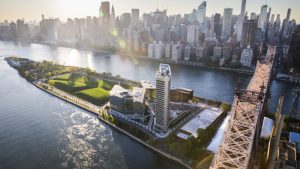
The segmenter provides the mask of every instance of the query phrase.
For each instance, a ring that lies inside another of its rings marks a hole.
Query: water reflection
[[[48,60],[55,61],[62,64],[74,66],[88,67],[97,71],[98,72],[110,72],[114,75],[120,75],[126,78],[134,80],[142,80],[146,79],[154,81],[155,79],[155,73],[158,69],[159,63],[150,61],[142,60],[130,57],[124,57],[113,54],[107,54],[85,50],[80,50],[62,47],[54,47],[38,44],[26,44],[10,42],[4,42],[0,41],[0,55],[16,55],[29,58],[37,61],[44,60]],[[247,85],[251,77],[250,76],[242,75],[226,72],[208,70],[183,66],[172,65],[172,87],[184,87],[193,89],[195,94],[205,98],[232,103],[234,90],[238,78],[240,78],[244,87]],[[285,95],[285,102],[283,110],[287,113],[290,111],[293,100],[292,92],[293,88],[291,85],[274,80],[271,87],[270,111],[275,112],[278,99],[281,95]]]
[[[10,68],[3,58],[0,58],[0,73],[1,77],[0,82],[0,93],[1,97],[0,108],[0,168],[20,168],[24,169],[41,168],[65,168],[69,169],[78,168],[113,169],[117,168],[124,169],[138,169],[142,168],[149,169],[156,169],[160,168],[171,169],[183,169],[180,166],[160,156],[124,135],[99,122],[97,118],[91,114],[61,100],[38,89],[24,79],[20,77],[16,70]]]

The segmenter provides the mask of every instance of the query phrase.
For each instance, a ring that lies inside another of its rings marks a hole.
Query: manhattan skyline
[[[0,4],[0,21],[8,20],[11,21],[23,18],[28,21],[39,21],[43,13],[46,17],[60,18],[62,20],[69,18],[92,16],[98,16],[99,8],[101,1],[97,0],[81,1],[83,0],[56,0],[44,2],[36,0],[23,1],[17,0],[2,0]],[[169,5],[171,1],[167,0],[160,1],[154,0],[150,1],[142,0],[114,0],[110,2],[115,6],[116,15],[121,15],[122,13],[129,12],[133,8],[137,8],[141,10],[141,13],[147,13],[153,11],[157,8],[161,10],[166,9],[169,15],[178,14],[184,14],[191,13],[193,9],[197,8],[203,1],[195,0],[189,0],[183,3],[179,0],[172,0],[172,6]],[[280,14],[282,19],[286,16],[288,7],[292,9],[291,18],[295,19],[297,23],[299,23],[300,17],[300,11],[295,8],[300,5],[300,1],[296,0],[287,0],[289,1],[277,0],[268,1],[260,0],[253,1],[247,1],[246,10],[249,14],[252,12],[259,13],[262,5],[266,4],[272,8],[272,13],[276,14]],[[238,15],[240,11],[241,4],[241,0],[232,0],[225,3],[221,3],[217,0],[207,0],[207,17],[217,13],[223,14],[224,8],[233,8],[233,14]]]
[[[0,169],[9,168],[36,169],[44,168],[65,169],[81,168],[88,169],[100,168],[107,169],[277,169],[298,169],[300,165],[300,0],[115,0],[26,0],[0,0],[0,118]]]

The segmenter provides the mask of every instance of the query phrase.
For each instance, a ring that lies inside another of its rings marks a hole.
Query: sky
[[[2,22],[6,19],[12,21],[23,18],[27,21],[41,21],[41,15],[44,14],[46,18],[51,17],[57,17],[64,21],[69,17],[69,18],[92,16],[98,16],[101,0],[29,0],[0,0],[0,22]],[[190,13],[193,9],[198,7],[202,2],[202,0],[109,0],[115,6],[116,15],[126,12],[130,12],[132,8],[140,8],[140,14],[150,12],[156,9],[167,9],[169,15]],[[285,18],[288,8],[292,9],[291,18],[294,18],[299,24],[300,20],[300,0],[247,0],[247,4],[246,9],[249,13],[254,12],[259,13],[262,5],[266,4],[272,7],[272,14],[281,14],[281,19]],[[233,8],[233,14],[239,14],[242,0],[207,0],[207,16],[210,16],[215,13],[219,13],[223,14],[224,8]]]

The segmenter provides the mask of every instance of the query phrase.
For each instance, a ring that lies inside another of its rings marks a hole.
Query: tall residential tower
[[[267,23],[268,11],[268,7],[267,5],[263,5],[261,8],[261,10],[258,23],[258,28],[261,28],[262,31],[265,32],[265,24]]]
[[[197,21],[199,22],[200,26],[205,23],[206,11],[206,3],[208,2],[204,1],[199,5],[197,13]]]
[[[236,30],[237,36],[237,41],[241,41],[242,38],[243,24],[245,16],[246,4],[246,0],[242,0],[241,11],[241,12],[236,23],[235,32]]]
[[[233,9],[231,8],[225,8],[224,11],[223,19],[222,30],[222,37],[228,39],[230,36],[231,38],[232,28],[232,15]]]
[[[156,74],[156,92],[155,113],[155,130],[165,132],[167,132],[170,119],[169,107],[170,95],[171,75],[171,70],[169,65],[167,64],[160,64],[159,70]]]
[[[110,22],[110,2],[106,1],[102,2],[101,1],[101,5],[99,11],[99,17],[102,19],[103,23],[109,24]]]
[[[257,28],[257,24],[256,20],[244,20],[243,24],[243,28],[242,35],[241,44],[240,44],[243,49],[244,49],[248,46],[251,46],[249,47],[253,48],[255,43],[255,39]]]

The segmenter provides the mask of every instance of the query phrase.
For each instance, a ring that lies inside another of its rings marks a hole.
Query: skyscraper
[[[290,35],[291,31],[290,30],[290,25],[289,23],[290,19],[291,9],[289,8],[287,12],[287,16],[286,17],[283,21],[282,26],[281,40],[283,41],[287,41],[286,40]]]
[[[229,38],[231,36],[232,30],[232,15],[233,9],[231,8],[225,8],[224,11],[223,21],[222,28],[222,37],[225,38]]]
[[[132,9],[131,12],[131,26],[137,26],[139,22],[139,9]]]
[[[270,24],[272,24],[273,26],[275,19],[275,14],[273,14],[271,15]]]
[[[293,32],[292,35],[289,51],[288,59],[290,67],[295,68],[298,70],[300,70],[300,27],[299,25],[295,27]]]
[[[257,16],[256,13],[252,12],[251,11],[250,18],[251,19],[257,20]]]
[[[286,19],[286,20],[290,20],[291,10],[289,7],[287,14]]]
[[[241,11],[240,16],[239,14],[238,21],[236,23],[236,30],[235,30],[237,34],[237,40],[238,42],[241,41],[243,28],[243,22],[245,17],[246,1],[247,0],[242,0]]]
[[[241,11],[240,15],[244,15],[243,16],[245,15],[246,5],[246,0],[242,0]]]
[[[128,27],[131,22],[131,14],[129,13],[123,13],[120,17],[120,23],[123,29],[124,28],[128,28]]]
[[[197,13],[197,21],[199,22],[200,26],[205,23],[206,11],[206,1],[204,1],[199,5]]]
[[[280,27],[281,23],[280,14],[277,14],[276,20],[275,20],[274,24],[274,28],[276,32],[280,32]]]
[[[256,20],[245,20],[243,23],[243,29],[242,33],[241,46],[242,48],[246,48],[248,45],[251,46],[252,49],[255,42],[255,39],[257,27],[257,23]]]
[[[261,8],[260,16],[259,17],[258,28],[261,28],[262,31],[265,32],[265,24],[267,21],[268,13],[267,9],[268,11],[268,7],[267,5],[263,5]]]
[[[156,92],[155,113],[155,130],[165,132],[167,132],[170,119],[169,106],[170,96],[171,74],[171,70],[169,65],[167,64],[160,64],[158,72],[156,74]]]
[[[101,1],[101,5],[99,11],[99,17],[102,19],[103,23],[107,23],[106,24],[110,22],[110,2],[106,1],[102,2]]]
[[[250,47],[249,45],[246,49],[244,49],[241,55],[240,63],[244,66],[249,67],[251,67],[253,60],[253,51]]]
[[[194,25],[189,25],[187,28],[187,42],[191,44],[199,43],[198,42],[199,37],[198,26]]]
[[[217,37],[220,37],[221,35],[222,30],[220,29],[222,29],[221,26],[221,14],[217,13],[214,15],[214,32],[215,32]]]
[[[271,44],[275,45],[274,34],[274,26],[275,14],[272,14],[269,22],[268,29],[268,42]]]
[[[114,7],[112,4],[111,12],[110,21],[111,25],[115,25],[115,12]]]
[[[17,30],[17,26],[15,22],[11,22],[9,25],[10,37],[10,39],[15,40],[17,38],[18,34]]]

